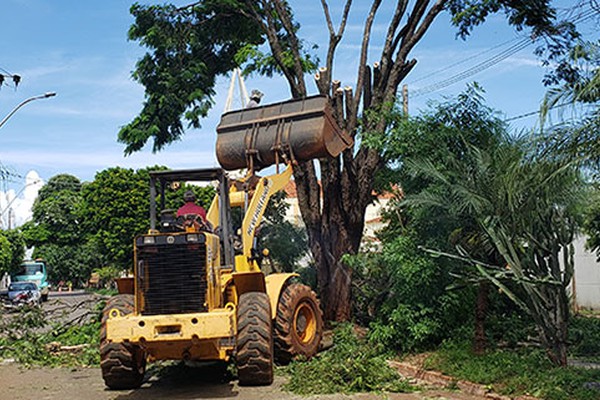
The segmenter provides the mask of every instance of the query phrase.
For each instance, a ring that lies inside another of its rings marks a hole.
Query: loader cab
[[[235,271],[234,258],[231,236],[231,219],[229,205],[229,181],[223,169],[191,169],[187,170],[150,171],[150,230],[134,238],[134,251],[133,292],[135,299],[135,313],[143,316],[166,315],[207,312],[223,307],[225,299],[222,293],[223,289],[220,276],[227,271]],[[201,227],[175,217],[174,211],[166,209],[166,199],[167,191],[184,182],[191,183],[217,183],[217,192],[209,210],[211,225]]]
[[[176,232],[182,230],[181,223],[176,216],[175,210],[165,208],[165,191],[173,185],[182,182],[217,182],[217,193],[208,211],[208,229],[218,236],[221,244],[222,264],[226,267],[234,268],[234,252],[232,242],[233,237],[231,212],[229,201],[229,180],[224,170],[219,168],[197,169],[154,171],[150,173],[150,234]]]

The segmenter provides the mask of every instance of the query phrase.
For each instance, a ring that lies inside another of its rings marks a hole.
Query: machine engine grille
[[[207,289],[206,272],[206,243],[187,243],[176,240],[180,243],[144,245],[137,247],[137,265],[138,289],[142,292],[141,315],[147,315],[193,313],[206,311],[205,301]]]

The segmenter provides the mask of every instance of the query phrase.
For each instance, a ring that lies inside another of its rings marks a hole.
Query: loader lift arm
[[[257,185],[244,217],[242,224],[242,240],[243,250],[242,254],[244,258],[248,263],[247,267],[249,271],[258,270],[258,265],[252,261],[253,257],[252,251],[254,246],[254,241],[256,230],[262,219],[267,206],[272,196],[276,193],[283,189],[290,180],[293,171],[291,165],[288,165],[286,169],[282,172],[261,178]]]
[[[293,170],[292,166],[288,164],[284,171],[260,178],[256,186],[250,199],[248,200],[249,195],[247,191],[235,191],[233,190],[229,192],[229,205],[232,207],[241,207],[246,208],[241,228],[242,250],[242,254],[236,256],[236,260],[235,264],[237,272],[259,272],[259,265],[255,262],[253,253],[254,247],[254,241],[257,227],[260,225],[266,209],[272,196],[284,188],[291,178]],[[219,205],[217,196],[215,196],[207,214],[207,220],[215,227],[219,226]]]

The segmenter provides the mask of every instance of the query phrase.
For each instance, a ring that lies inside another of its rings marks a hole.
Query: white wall
[[[575,251],[574,256],[575,271],[573,280],[575,285],[574,298],[576,306],[587,309],[600,310],[600,264],[596,260],[596,254],[587,250],[585,246],[586,237],[580,235],[574,242]]]

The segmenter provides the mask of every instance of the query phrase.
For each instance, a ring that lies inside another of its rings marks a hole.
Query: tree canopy
[[[246,44],[258,45],[264,41],[257,23],[247,15],[251,10],[243,1],[211,0],[196,3],[193,7],[178,8],[173,5],[153,6],[132,5],[131,12],[136,19],[129,31],[129,39],[138,41],[152,51],[138,61],[133,77],[146,88],[146,99],[142,112],[129,124],[123,127],[119,133],[119,141],[126,145],[126,154],[138,151],[152,138],[154,151],[158,151],[168,144],[181,138],[184,132],[182,117],[193,127],[200,127],[200,118],[205,117],[212,104],[216,77],[230,71],[236,66],[235,56]]]

